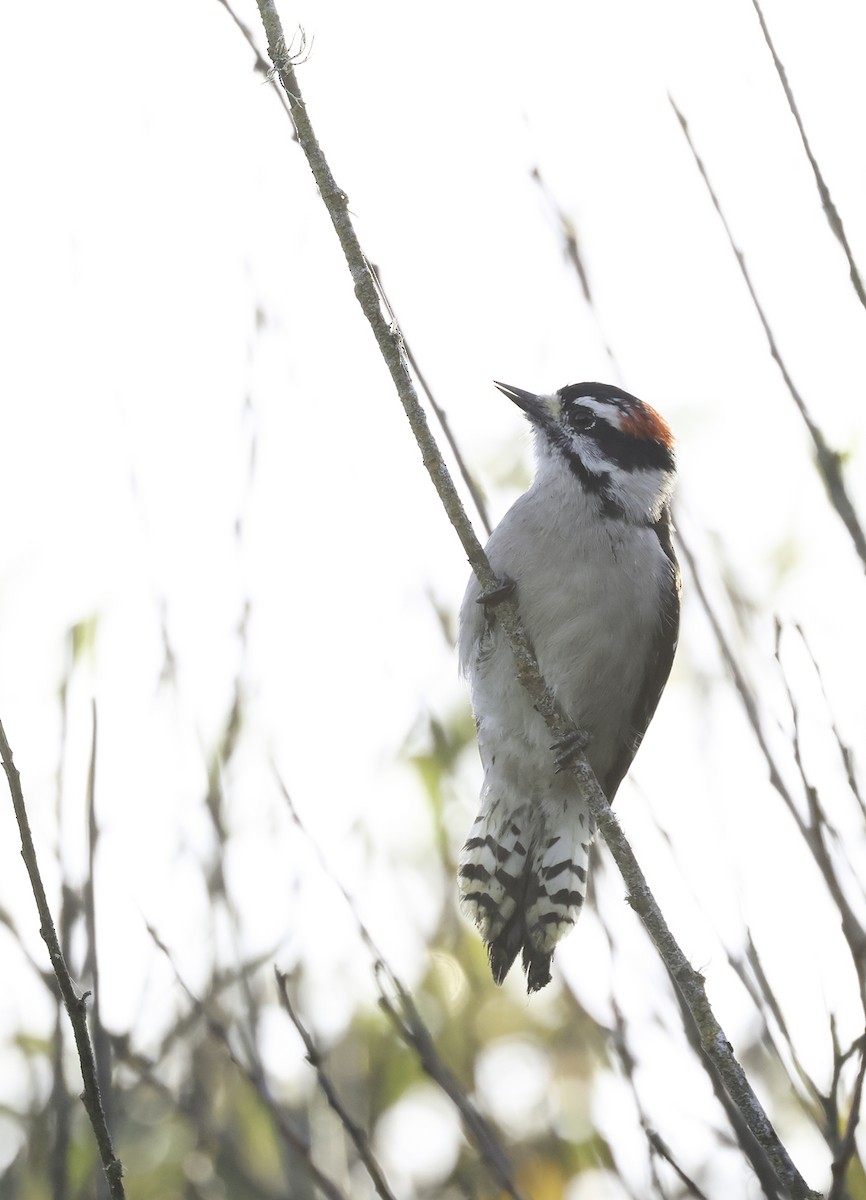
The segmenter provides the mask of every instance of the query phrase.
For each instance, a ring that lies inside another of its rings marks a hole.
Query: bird
[[[678,639],[681,579],[672,539],[671,501],[676,472],[673,435],[656,409],[614,385],[595,382],[572,383],[549,394],[537,394],[497,382],[495,386],[525,413],[534,434],[536,469],[531,487],[510,508],[490,536],[485,553],[501,585],[486,594],[473,574],[460,609],[458,643],[461,672],[468,677],[484,774],[479,811],[459,858],[458,885],[463,909],[480,929],[496,984],[501,984],[520,952],[529,994],[549,984],[554,948],[575,923],[585,899],[589,851],[595,832],[594,820],[564,766],[570,747],[551,746],[551,734],[516,676],[512,654],[495,609],[505,596],[513,596],[544,678],[562,712],[584,736],[570,751],[582,748],[607,801],[612,804],[654,714],[670,672]]]

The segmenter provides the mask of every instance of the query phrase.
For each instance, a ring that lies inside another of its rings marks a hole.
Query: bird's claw
[[[555,765],[555,772],[559,773],[568,767],[576,755],[585,749],[590,740],[589,734],[580,729],[575,729],[563,738],[556,741],[550,747],[555,753],[554,761]]]
[[[477,598],[476,603],[482,605],[486,610],[497,605],[513,596],[516,588],[516,584],[515,580],[504,574],[500,579],[497,587],[490,591],[483,594]]]

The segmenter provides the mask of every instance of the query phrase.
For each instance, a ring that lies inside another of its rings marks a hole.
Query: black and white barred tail
[[[516,808],[487,796],[471,830],[460,859],[459,883],[463,907],[476,923],[487,947],[494,981],[501,984],[520,951],[530,993],[549,983],[551,961],[556,944],[573,927],[585,899],[589,849],[594,831],[588,814],[576,800],[523,804]]]

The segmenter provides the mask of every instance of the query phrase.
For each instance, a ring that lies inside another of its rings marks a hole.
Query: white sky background
[[[175,1001],[170,973],[153,953],[143,920],[159,928],[192,985],[207,972],[214,937],[197,861],[211,834],[202,811],[206,769],[241,659],[238,622],[250,602],[244,742],[226,786],[233,837],[228,879],[246,920],[246,951],[278,946],[284,964],[301,954],[325,984],[350,959],[360,992],[369,974],[341,905],[310,869],[271,780],[269,756],[400,970],[412,977],[437,910],[423,805],[410,774],[392,763],[420,712],[446,715],[466,699],[428,597],[456,611],[467,575],[462,552],[440,509],[357,304],[334,236],[282,107],[252,69],[252,54],[217,0],[119,5],[92,0],[87,6],[6,4],[0,23],[2,441],[0,579],[0,714],[21,771],[46,878],[56,897],[58,698],[67,628],[94,615],[100,623],[90,668],[74,677],[64,778],[61,857],[73,882],[83,873],[83,810],[91,696],[99,709],[98,806],[104,834],[98,878],[104,1014],[110,1026],[153,1033]],[[832,444],[853,454],[845,477],[864,514],[864,313],[855,300],[750,3],[573,4],[281,4],[286,30],[301,22],[315,41],[300,78],[315,127],[402,325],[498,518],[514,495],[495,484],[530,458],[521,416],[490,387],[493,377],[541,392],[581,378],[615,380],[661,408],[680,438],[679,523],[702,558],[715,597],[724,568],[751,601],[760,650],[771,658],[773,614],[803,622],[846,737],[863,745],[863,581],[840,524],[824,504],[802,425],[784,388],[665,93],[683,109],[794,378]],[[807,1066],[825,1080],[827,1010],[838,1014],[842,1042],[858,1032],[856,993],[818,887],[753,751],[694,599],[687,596],[680,664],[618,809],[663,903],[732,1035],[747,1032],[716,933],[736,947],[748,919],[790,1011]],[[863,6],[768,3],[764,11],[861,268],[866,266]],[[558,957],[583,1002],[603,1016],[610,977],[627,994],[631,962],[609,965],[589,915]],[[48,1002],[7,933],[0,930],[0,1032],[47,1029]],[[10,811],[0,818],[0,900],[41,962],[44,958]],[[598,311],[591,313],[563,260],[554,220],[529,172],[536,166],[576,226]],[[339,1028],[353,989],[317,988],[313,1023]],[[0,1045],[0,1103],[20,1096],[20,1062]],[[161,606],[178,665],[177,690],[162,685]],[[647,807],[675,837],[677,871],[653,829]],[[480,773],[473,760],[464,773],[467,828]],[[752,669],[781,715],[780,689],[755,659]],[[254,4],[236,6],[264,46]],[[14,1152],[13,1128],[0,1126],[0,1158]],[[722,682],[712,703],[698,703],[695,690]]]

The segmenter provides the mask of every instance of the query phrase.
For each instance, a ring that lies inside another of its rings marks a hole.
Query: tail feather
[[[476,923],[487,946],[492,973],[496,984],[501,984],[520,951],[530,993],[548,984],[554,947],[575,922],[585,897],[589,848],[592,838],[591,821],[572,795],[567,803],[524,805],[510,811],[499,801],[486,802],[477,818],[464,847],[458,872],[463,904]]]

